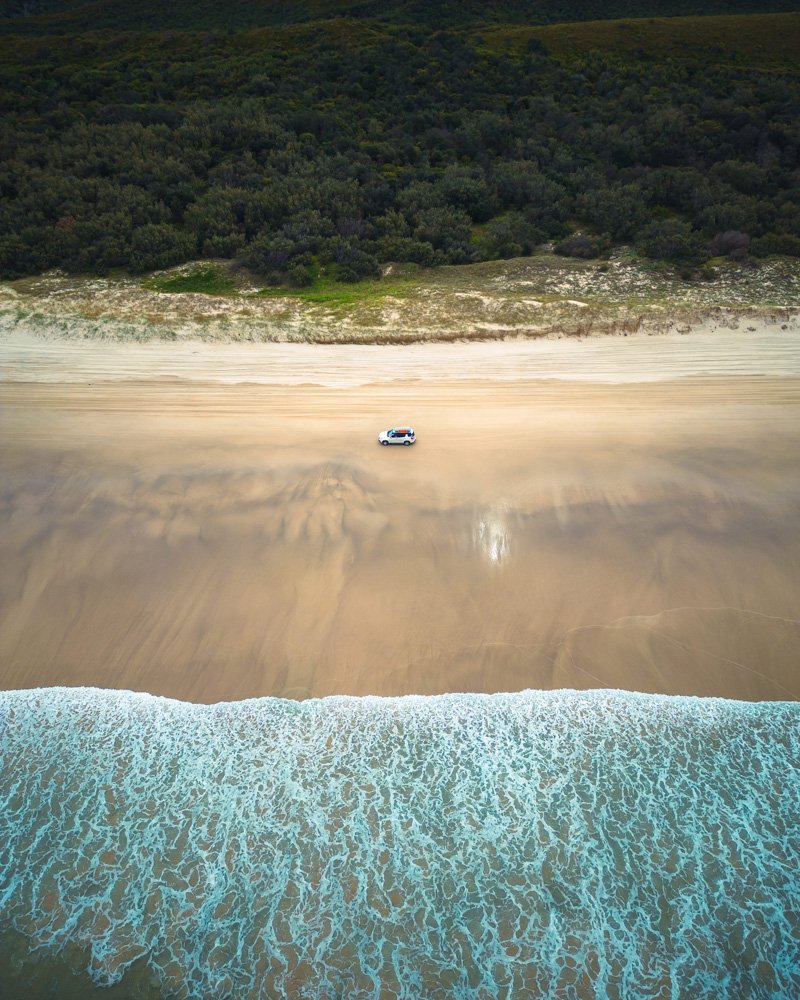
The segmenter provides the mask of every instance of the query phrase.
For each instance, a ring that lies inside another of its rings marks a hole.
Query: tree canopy
[[[649,21],[647,39],[686,35],[688,47],[662,46],[658,58],[623,44],[591,44],[593,25],[581,28],[586,44],[566,46],[555,27],[524,35],[457,26],[434,32],[363,17],[251,31],[103,31],[58,37],[17,34],[0,40],[0,276],[15,277],[57,266],[73,272],[146,271],[201,257],[240,259],[269,281],[303,283],[320,261],[349,281],[376,274],[382,262],[458,263],[526,254],[547,240],[580,257],[626,241],[644,254],[688,267],[721,254],[800,254],[800,82],[795,64],[761,66],[762,38],[796,35],[800,18],[791,14],[741,16],[741,38],[759,38],[751,54],[714,46],[713,17]]]

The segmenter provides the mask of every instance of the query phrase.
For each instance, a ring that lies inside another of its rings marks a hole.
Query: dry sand
[[[559,344],[523,364],[517,345],[441,345],[389,368],[372,369],[369,354],[303,357],[302,378],[285,376],[292,362],[278,354],[238,355],[246,378],[215,350],[198,346],[195,364],[158,371],[185,381],[147,381],[148,364],[134,346],[109,361],[100,345],[51,345],[20,358],[20,342],[0,344],[6,382],[0,383],[0,688],[62,684],[128,688],[204,702],[272,694],[292,697],[600,687],[758,699],[800,698],[800,355],[795,337],[781,340],[777,362],[766,343],[744,364],[734,341],[649,347],[622,339],[602,364],[590,353],[565,359]],[[420,439],[414,448],[379,448],[376,431],[399,421],[413,422]],[[685,369],[706,371],[706,377],[677,378]]]

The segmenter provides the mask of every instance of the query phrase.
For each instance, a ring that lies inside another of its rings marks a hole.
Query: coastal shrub
[[[751,241],[749,235],[733,230],[718,234],[708,243],[708,252],[712,257],[727,256],[740,260],[747,256]]]
[[[509,212],[502,216],[491,220],[486,224],[477,240],[480,254],[484,259],[505,259],[530,254],[544,238],[542,231],[532,223],[522,212]]]
[[[754,239],[751,245],[752,252],[755,256],[764,257],[774,255],[784,255],[800,257],[800,236],[786,233],[770,234]]]
[[[576,233],[571,236],[557,243],[554,249],[556,253],[563,256],[587,259],[599,257],[608,251],[610,245],[608,239],[583,233]]]
[[[375,278],[380,276],[380,267],[376,258],[372,255],[359,248],[355,242],[340,241],[336,247],[335,254],[336,276],[343,282],[354,282],[368,278]]]
[[[651,223],[637,233],[635,244],[638,252],[647,257],[691,267],[700,263],[708,256],[704,249],[701,234],[693,230],[687,222],[677,219],[665,219]]]
[[[293,243],[288,239],[279,235],[271,236],[264,235],[257,238],[251,243],[242,256],[243,263],[257,274],[265,275],[272,272],[287,271],[295,254],[295,248]]]
[[[311,265],[295,264],[287,271],[287,281],[290,286],[296,288],[301,288],[308,287],[314,283],[314,273]]]
[[[589,222],[596,231],[608,233],[614,241],[625,242],[631,240],[637,232],[644,227],[653,214],[642,191],[641,184],[631,183],[607,187],[600,183],[577,195],[577,215]]]
[[[419,216],[419,220],[414,232],[415,238],[421,242],[430,243],[434,248],[447,251],[459,246],[468,246],[471,240],[471,220],[465,211],[450,207],[439,207],[425,210]]]
[[[166,224],[145,225],[136,230],[133,235],[130,258],[131,272],[138,273],[166,268],[190,259],[196,255],[196,244],[191,234],[184,233]]]
[[[372,243],[377,261],[386,262],[411,262],[427,267],[446,262],[443,258],[434,248],[431,243],[409,237],[393,236],[387,235],[379,238]]]
[[[439,185],[446,203],[465,212],[473,221],[481,222],[491,218],[496,209],[496,195],[487,182],[482,170],[474,165],[451,164],[445,170]]]

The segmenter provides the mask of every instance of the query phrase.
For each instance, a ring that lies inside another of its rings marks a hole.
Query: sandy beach
[[[774,344],[664,337],[650,344],[616,338],[579,355],[555,342],[527,350],[514,344],[421,346],[370,369],[369,353],[278,356],[292,345],[260,345],[259,365],[244,347],[237,363],[208,347],[181,345],[194,364],[174,363],[148,379],[147,348],[48,342],[38,352],[18,340],[0,345],[1,406],[0,687],[7,689],[64,684],[127,688],[201,702],[261,696],[386,695],[572,687],[769,699],[800,698],[800,531],[800,356],[796,339],[773,335]],[[406,420],[418,430],[414,448],[379,448],[377,431]]]

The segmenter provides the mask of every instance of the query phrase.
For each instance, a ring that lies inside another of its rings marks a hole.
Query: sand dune
[[[0,506],[0,687],[64,684],[124,687],[204,702],[261,695],[393,694],[606,686],[658,692],[777,699],[800,697],[800,535],[799,530],[800,378],[736,375],[611,385],[594,382],[457,378],[449,368],[434,380],[352,385],[376,380],[359,357],[333,387],[125,381],[67,385],[5,382],[0,388],[2,426]],[[398,420],[413,421],[420,439],[413,449],[380,449],[375,433]]]

